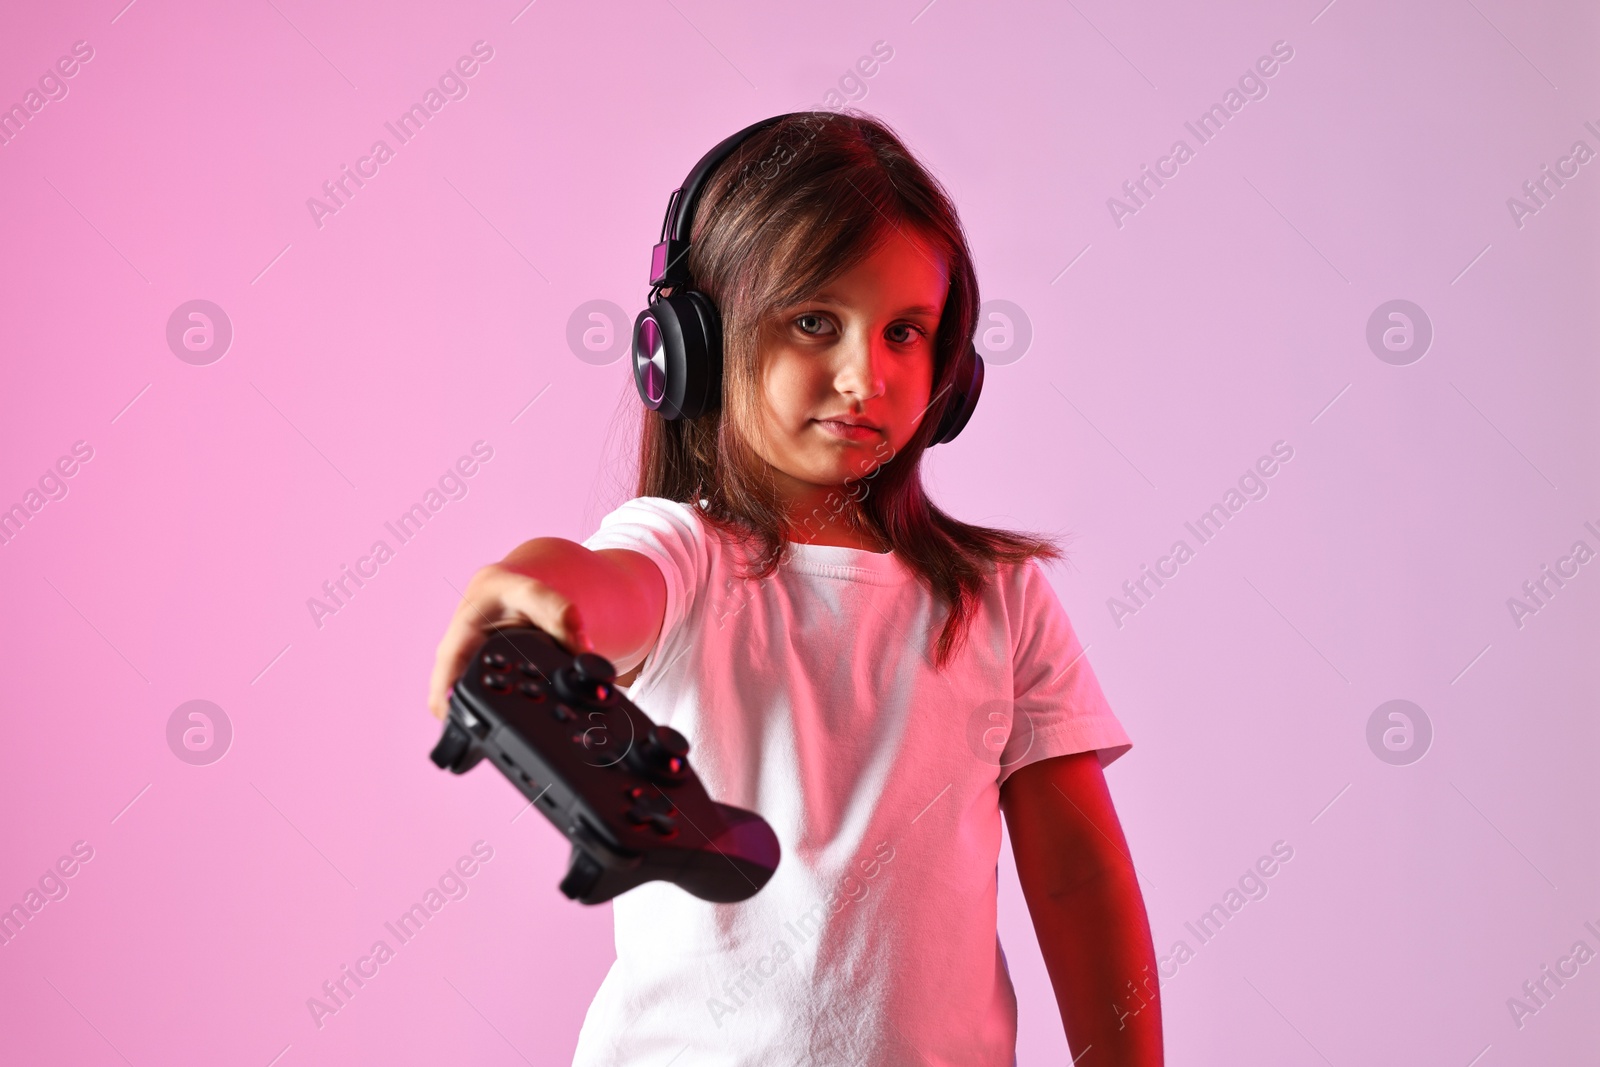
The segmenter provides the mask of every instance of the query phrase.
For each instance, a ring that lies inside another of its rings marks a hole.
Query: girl
[[[577,1043],[575,1065],[936,1064],[969,1067],[1015,1063],[1016,1001],[995,928],[1001,813],[1077,1067],[1162,1063],[1155,960],[1141,894],[1101,768],[1131,748],[1038,561],[1062,555],[1048,539],[960,522],[937,508],[923,489],[919,464],[951,399],[980,305],[971,253],[949,197],[884,124],[858,114],[818,112],[786,117],[749,137],[709,175],[694,212],[687,271],[721,311],[721,405],[691,418],[644,411],[637,496],[611,512],[585,542],[537,537],[474,576],[438,649],[429,706],[442,719],[450,688],[492,625],[532,622],[573,650],[594,651],[615,663],[634,703],[691,740],[691,759],[713,799],[760,812],[780,838],[783,862],[762,892],[739,904],[709,904],[666,882],[648,882],[613,901],[617,958],[590,1007]]]

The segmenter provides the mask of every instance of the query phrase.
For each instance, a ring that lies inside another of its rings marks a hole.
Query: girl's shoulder
[[[1043,616],[1065,614],[1063,602],[1041,560],[1035,557],[1016,561],[996,561],[991,584],[1005,616],[1026,625],[1034,625]]]
[[[639,496],[623,501],[601,519],[598,530],[604,531],[614,527],[638,525],[690,534],[696,538],[702,538],[706,532],[700,516],[700,508],[665,497]]]
[[[658,562],[668,562],[687,573],[702,568],[707,551],[708,533],[695,508],[681,502],[662,497],[640,496],[623,501],[601,519],[597,530],[581,542],[588,548],[630,548],[658,556]]]

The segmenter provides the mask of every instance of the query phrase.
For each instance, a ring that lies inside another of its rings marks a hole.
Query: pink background
[[[566,341],[570,316],[592,299],[637,312],[666,196],[708,146],[756,118],[817,104],[879,40],[894,56],[851,88],[949,185],[968,227],[985,299],[1012,301],[1031,323],[1031,346],[995,355],[979,410],[959,440],[928,455],[930,491],[963,519],[1074,534],[1072,561],[1049,572],[1136,747],[1108,771],[1163,956],[1182,938],[1195,952],[1163,982],[1170,1064],[1567,1064],[1600,1044],[1600,962],[1589,962],[1519,1027],[1506,1001],[1600,927],[1594,780],[1600,565],[1589,563],[1519,628],[1506,602],[1600,523],[1595,440],[1598,164],[1587,165],[1519,228],[1505,202],[1600,124],[1594,6],[1459,2],[973,4],[499,3],[322,5],[293,0],[218,5],[111,1],[10,7],[0,39],[0,104],[14,103],[82,39],[94,54],[0,151],[7,253],[0,265],[0,508],[19,502],[78,440],[94,454],[0,551],[6,744],[0,907],[17,903],[78,840],[94,854],[0,954],[0,1062],[79,1064],[567,1063],[587,1003],[613,957],[609,913],[559,896],[567,846],[492,770],[450,777],[426,759],[439,731],[423,702],[434,647],[471,572],[533,535],[586,536],[630,490],[636,402],[623,360],[580,359]],[[305,1005],[479,839],[494,858],[320,1030]],[[1294,54],[1218,136],[1119,228],[1106,204],[1278,40]],[[1020,1064],[1068,1061],[1055,1006],[1008,854],[1001,859],[1001,932],[1020,999]],[[479,439],[494,458],[339,611],[316,626],[305,603],[335,578]],[[1294,458],[1137,613],[1117,622],[1107,604],[1280,439]],[[1435,337],[1420,361],[1391,366],[1367,346],[1367,318],[1392,298],[1423,307]],[[1393,698],[1423,708],[1434,734],[1424,759],[1392,766],[1367,745],[1368,717]],[[222,359],[193,366],[167,346],[168,317],[194,298],[221,306],[235,334]],[[191,699],[221,707],[234,733],[222,760],[190,766],[167,745],[168,719]],[[494,54],[408,145],[383,129],[481,39]],[[1185,930],[1280,840],[1294,856],[1209,944]],[[384,136],[396,153],[338,213],[315,222],[305,202]]]

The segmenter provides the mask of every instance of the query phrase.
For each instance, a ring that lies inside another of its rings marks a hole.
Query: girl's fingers
[[[469,622],[470,613],[457,610],[437,648],[434,666],[430,678],[428,704],[433,715],[442,722],[448,709],[449,690],[483,642],[483,631]]]
[[[438,646],[429,686],[428,709],[441,721],[448,713],[449,690],[486,639],[486,632],[494,626],[532,623],[552,636],[572,653],[594,650],[576,605],[559,593],[535,579],[497,566],[484,567],[475,575]]]
[[[593,646],[584,630],[581,615],[575,603],[543,583],[517,575],[518,580],[508,582],[503,591],[503,603],[506,608],[548,633],[571,652],[593,651]]]
[[[573,655],[583,652],[593,652],[593,647],[584,628],[580,612],[575,604],[568,602],[561,616],[561,629],[557,637]]]
[[[449,690],[483,642],[488,628],[506,620],[505,606],[497,589],[501,579],[494,572],[497,568],[490,567],[482,569],[474,575],[438,646],[429,685],[428,707],[437,719],[443,720],[448,711]]]

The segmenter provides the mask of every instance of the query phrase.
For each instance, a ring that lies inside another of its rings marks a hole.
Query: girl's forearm
[[[1076,1067],[1159,1067],[1164,1064],[1157,964],[1143,900],[1133,869],[1120,855],[1105,863],[1096,875],[1065,892],[1050,892],[1048,900],[1027,900]]]
[[[658,584],[661,580],[652,563],[635,553],[610,550],[594,551],[572,540],[551,536],[532,539],[515,547],[499,565],[540,581],[578,605],[584,629],[596,652],[621,667],[639,663],[653,641],[660,624],[662,589],[653,597],[644,583],[645,567]],[[634,566],[625,566],[619,557],[627,557]]]

